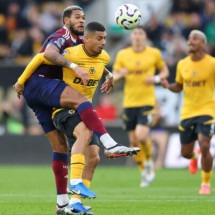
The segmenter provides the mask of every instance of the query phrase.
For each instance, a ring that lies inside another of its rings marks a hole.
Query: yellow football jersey
[[[89,80],[87,84],[88,85],[83,85],[81,81],[81,79],[75,72],[68,68],[64,67],[63,68],[63,81],[79,92],[83,95],[86,96],[92,103],[93,96],[98,85],[98,83],[101,78],[102,77],[105,66],[109,63],[110,59],[110,57],[108,53],[104,50],[98,55],[94,56],[90,56],[86,51],[83,45],[81,43],[80,45],[68,48],[64,50],[64,57],[68,60],[76,64],[80,67],[82,68],[89,73]],[[43,53],[39,53],[32,61],[32,67],[34,67],[34,65],[46,64],[53,65],[51,62],[46,59],[43,55]],[[53,116],[57,113],[57,112],[62,109],[54,109]],[[28,72],[28,68],[26,71]]]
[[[189,56],[183,59],[179,62],[177,66],[176,77],[176,82],[177,82],[183,85],[184,95],[184,99],[182,108],[181,113],[181,119],[185,119],[197,116],[205,115],[209,115],[213,117],[215,116],[215,100],[214,96],[215,84],[215,59],[209,55],[205,55],[203,59],[199,61],[192,61]]]
[[[127,68],[128,72],[125,77],[124,93],[124,97],[123,106],[125,108],[145,106],[154,106],[156,102],[155,89],[154,85],[147,85],[144,80],[149,76],[155,75],[156,69],[160,69],[166,64],[162,59],[160,51],[158,49],[151,47],[147,47],[141,52],[134,52],[132,48],[128,47],[118,52],[113,68],[116,72],[122,70],[120,69]]]
[[[69,85],[85,96],[91,101],[92,101],[93,96],[98,85],[98,83],[101,78],[102,77],[105,66],[109,63],[110,59],[110,58],[107,52],[103,50],[100,55],[94,56],[90,56],[86,51],[83,45],[82,44],[77,46],[65,49],[65,52],[64,57],[68,60],[76,64],[80,67],[86,71],[88,71],[89,76],[89,80],[86,86],[85,86],[81,83],[81,79],[76,73],[71,71],[71,69],[67,68],[63,68],[63,80]]]

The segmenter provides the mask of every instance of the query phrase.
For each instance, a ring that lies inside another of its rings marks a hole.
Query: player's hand
[[[23,95],[24,90],[24,86],[19,84],[20,83],[16,82],[13,87],[15,90],[19,99],[21,96],[22,95]]]
[[[114,82],[113,78],[107,78],[106,80],[102,85],[100,89],[102,93],[106,93],[107,95],[111,93],[112,89],[113,91]]]
[[[88,72],[78,66],[75,68],[75,70],[76,74],[81,78],[83,85],[87,85],[87,84],[89,80],[89,76]]]
[[[170,84],[169,83],[167,80],[168,79],[161,79],[161,82],[160,83],[163,87],[168,89]]]
[[[155,84],[155,79],[153,75],[151,76],[149,76],[144,80],[147,85],[150,85]]]

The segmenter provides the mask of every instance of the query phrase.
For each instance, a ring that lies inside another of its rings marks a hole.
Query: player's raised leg
[[[86,125],[89,128],[98,136],[101,142],[105,148],[105,153],[108,158],[109,153],[110,154],[116,154],[116,156],[126,156],[130,155],[131,156],[139,151],[139,148],[131,148],[121,145],[118,144],[108,133],[103,123],[100,119],[92,105],[88,100],[88,99],[75,90],[68,86],[66,86],[61,95],[60,102],[61,106],[71,108],[77,108],[77,110],[82,120]]]

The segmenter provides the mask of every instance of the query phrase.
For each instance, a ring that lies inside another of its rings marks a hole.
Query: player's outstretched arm
[[[122,79],[126,76],[128,72],[126,68],[124,68],[118,71],[114,70],[113,72],[113,76],[114,82],[116,82]]]
[[[169,74],[169,70],[167,66],[168,65],[164,65],[159,71],[159,76],[161,81],[162,80],[168,78]]]
[[[165,65],[157,71],[160,73],[154,76],[152,75],[153,76],[148,76],[145,80],[146,84],[150,85],[154,84],[158,84],[162,81],[160,80],[166,79],[169,75],[169,71],[167,66]]]
[[[183,85],[177,82],[170,84],[166,79],[162,79],[164,80],[161,80],[161,84],[164,88],[168,89],[173,92],[178,93],[182,91],[183,89]]]
[[[88,83],[89,77],[88,72],[84,70],[74,63],[70,61],[62,55],[60,54],[60,50],[54,45],[50,43],[46,48],[44,53],[44,57],[51,62],[56,65],[57,65],[69,68],[74,70],[77,75],[81,78],[84,85],[86,85]]]
[[[21,75],[18,79],[18,82],[19,84],[24,86],[25,82],[29,79],[36,69],[41,65],[43,60],[42,59],[42,54],[40,53],[33,57],[33,59],[29,62],[27,66]]]
[[[18,98],[20,98],[24,91],[24,86],[25,82],[29,79],[34,72],[42,63],[51,64],[51,62],[50,62],[43,57],[43,53],[39,53],[41,54],[37,54],[30,62],[27,66],[24,71],[18,79],[16,83],[15,83],[13,87],[15,90],[17,94]]]
[[[26,81],[27,81],[42,62],[42,57],[41,59],[42,54],[37,54],[29,63],[22,74],[21,75],[18,79],[16,83],[15,83],[13,87],[15,90],[17,94],[18,98],[20,98],[24,91],[24,85]]]

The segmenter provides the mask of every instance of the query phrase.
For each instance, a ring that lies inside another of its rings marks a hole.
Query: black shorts
[[[205,115],[205,116],[194,117],[187,119],[181,121],[179,126],[180,136],[180,140],[182,144],[187,144],[192,142],[198,139],[198,134],[201,134],[210,137],[215,133],[215,126],[213,117]]]
[[[130,108],[125,108],[122,116],[123,122],[123,128],[127,131],[129,131],[134,130],[137,124],[145,125],[150,126],[153,120],[153,114],[154,107],[152,106],[142,106],[144,107]]]
[[[57,112],[53,120],[53,122],[56,128],[61,131],[66,135],[70,149],[73,145],[76,140],[76,139],[73,135],[74,130],[77,125],[82,121],[79,115],[76,110],[65,108],[58,112]],[[98,138],[94,133],[91,141],[90,144],[91,145],[100,145],[99,142]]]

